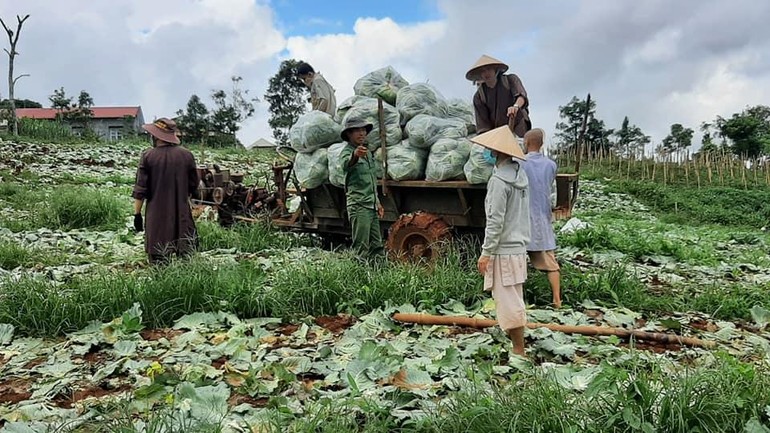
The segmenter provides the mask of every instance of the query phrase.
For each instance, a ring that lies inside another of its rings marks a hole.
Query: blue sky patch
[[[440,19],[441,15],[434,0],[405,0],[371,1],[337,0],[333,1],[313,0],[269,0],[268,4],[275,12],[277,26],[288,36],[308,36],[331,33],[352,33],[355,22],[358,18],[384,18],[388,17],[400,24],[408,24]]]

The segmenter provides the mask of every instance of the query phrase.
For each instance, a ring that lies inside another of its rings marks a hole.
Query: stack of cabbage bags
[[[455,99],[448,100],[434,87],[426,83],[409,83],[391,65],[369,73],[357,80],[354,86],[354,95],[339,104],[336,115],[337,122],[325,112],[312,111],[302,115],[289,133],[290,144],[298,153],[295,159],[295,171],[301,187],[314,188],[328,182],[337,187],[343,187],[345,180],[344,163],[340,156],[347,143],[341,142],[340,134],[344,124],[350,120],[362,120],[372,123],[373,129],[368,136],[367,145],[382,169],[383,146],[387,147],[387,177],[394,180],[426,180],[431,181],[464,180],[475,184],[486,183],[492,172],[492,165],[483,158],[484,148],[470,142],[469,136],[475,132],[475,115],[470,101]],[[381,138],[377,97],[383,100],[385,143]]]

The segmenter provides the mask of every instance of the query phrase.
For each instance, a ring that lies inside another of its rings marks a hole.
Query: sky
[[[196,93],[211,107],[210,93],[215,89],[229,89],[231,75],[242,76],[242,86],[261,99],[281,60],[292,58],[308,61],[334,86],[338,102],[352,95],[355,81],[368,72],[391,64],[410,82],[430,82],[445,96],[471,100],[475,89],[463,75],[482,53],[501,59],[521,78],[529,95],[532,121],[552,138],[559,108],[575,96],[584,98],[589,92],[597,104],[597,115],[610,128],[618,128],[626,115],[658,144],[676,122],[697,130],[701,122],[729,116],[747,106],[770,103],[770,0],[550,0],[544,3],[518,0],[401,0],[379,1],[201,0],[0,0],[0,18],[15,25],[15,14],[30,14],[21,34],[15,66],[16,74],[30,74],[17,82],[16,95],[49,105],[48,96],[62,86],[72,97],[86,89],[98,106],[141,105],[146,120],[173,115]],[[255,116],[245,122],[238,136],[246,146],[262,137],[271,139],[267,103],[259,102]],[[6,79],[1,80],[0,96],[7,97]]]

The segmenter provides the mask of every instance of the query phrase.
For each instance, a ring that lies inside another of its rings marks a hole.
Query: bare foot
[[[561,309],[561,300],[553,300],[553,304],[555,309]]]

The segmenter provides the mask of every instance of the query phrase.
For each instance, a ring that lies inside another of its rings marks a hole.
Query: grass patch
[[[81,174],[62,173],[61,175],[56,177],[56,181],[60,184],[64,183],[76,185],[94,185],[112,183],[116,185],[126,185],[131,186],[135,183],[135,178],[131,176],[127,176],[114,173],[106,176],[80,175]]]
[[[81,329],[94,320],[106,322],[118,317],[136,301],[142,306],[145,324],[152,327],[170,326],[175,320],[186,314],[198,311],[232,311],[244,317],[259,317],[267,314],[260,291],[264,277],[261,270],[249,263],[235,265],[217,266],[201,260],[177,261],[164,268],[152,268],[144,272],[134,274],[116,273],[105,273],[84,277],[77,277],[62,285],[57,285],[45,280],[25,278],[18,282],[5,282],[0,299],[0,323],[14,324],[20,333],[41,336],[57,335]]]
[[[33,255],[31,251],[15,242],[11,242],[3,240],[0,240],[0,269],[10,270],[22,266],[28,265],[33,260]]]
[[[201,249],[205,251],[209,250],[234,248],[241,252],[250,253],[257,253],[269,249],[278,249],[285,250],[293,246],[309,245],[309,241],[281,232],[270,226],[268,222],[250,223],[239,223],[227,228],[223,228],[219,224],[208,221],[196,222]]]
[[[59,188],[50,195],[39,214],[42,222],[46,227],[65,230],[74,229],[112,229],[120,227],[129,211],[129,205],[128,200],[121,200],[113,195],[105,193],[95,188],[81,187]]]
[[[705,313],[721,320],[752,320],[751,309],[756,305],[770,309],[770,289],[766,286],[752,286],[739,284],[721,285],[714,284],[705,288],[671,287],[657,287],[653,292],[634,275],[629,274],[625,267],[621,264],[587,273],[569,264],[564,264],[561,271],[562,299],[567,306],[578,307],[585,300],[590,300],[607,307],[623,307],[653,316],[674,312],[696,311]],[[549,305],[551,301],[551,290],[545,274],[541,272],[532,270],[524,287],[525,301],[531,305]]]
[[[336,260],[326,260],[316,263],[297,263],[272,275],[269,282],[276,294],[272,310],[284,317],[300,314],[322,315],[335,314],[340,311],[356,314],[364,314],[376,308],[407,303],[426,309],[443,304],[453,299],[469,305],[487,297],[482,288],[482,278],[475,269],[461,265],[460,253],[451,253],[430,267],[389,262],[372,266],[354,259],[342,257]]]
[[[614,432],[650,431],[669,432],[743,432],[749,421],[769,422],[765,410],[770,401],[770,394],[764,391],[770,384],[770,376],[753,366],[725,357],[715,368],[691,370],[678,377],[645,367],[631,369],[605,366],[602,373],[593,380],[585,392],[565,389],[549,375],[514,377],[514,384],[496,389],[491,393],[480,391],[463,392],[440,406],[440,410],[421,428],[414,431],[429,432],[482,432],[487,433],[521,431],[526,432]]]
[[[5,182],[0,182],[0,199],[13,203],[17,202],[23,195],[27,190],[21,184],[13,182],[7,182],[3,181]]]
[[[742,189],[726,187],[709,187],[697,188],[680,185],[672,186],[649,182],[629,181],[611,182],[607,191],[612,192],[628,193],[654,211],[660,214],[663,221],[679,224],[716,224],[734,227],[738,226],[745,227],[760,228],[770,224],[770,189]]]
[[[182,315],[200,311],[228,311],[243,317],[281,317],[291,319],[311,315],[316,316],[346,312],[364,314],[387,304],[411,303],[427,308],[445,303],[452,299],[471,304],[485,297],[478,274],[461,268],[451,259],[428,268],[390,263],[372,267],[349,257],[341,256],[335,260],[324,260],[318,263],[302,263],[278,270],[268,278],[258,266],[251,262],[222,265],[209,263],[202,258],[175,262],[168,266],[129,274],[104,272],[100,274],[76,277],[60,286],[45,280],[29,278],[3,284],[0,299],[0,323],[12,323],[21,334],[45,336],[56,335],[81,329],[93,320],[106,321],[119,316],[136,301],[142,306],[144,323],[155,328],[169,326]]]
[[[605,225],[598,224],[587,228],[565,234],[559,233],[559,244],[565,246],[571,246],[586,251],[617,251],[623,253],[637,262],[645,257],[656,256],[667,256],[672,257],[681,262],[694,263],[701,265],[705,263],[716,263],[715,251],[697,243],[683,238],[666,237],[665,235],[653,231],[648,227],[636,227],[632,225],[625,225],[623,231],[616,231]]]
[[[562,265],[561,274],[562,300],[565,304],[576,308],[585,300],[590,300],[604,306],[610,307],[621,306],[635,311],[656,314],[670,312],[682,309],[684,304],[680,295],[673,291],[666,293],[651,293],[643,283],[634,275],[629,274],[624,266],[620,264],[597,270],[593,273],[587,273],[567,263]],[[545,274],[531,269],[524,287],[525,300],[530,304],[541,305],[549,305],[552,299],[550,287]]]
[[[750,286],[738,284],[726,285],[714,285],[707,287],[700,293],[694,293],[689,299],[688,305],[692,310],[704,312],[722,320],[732,320],[739,319],[751,321],[752,317],[750,311],[756,304],[766,309],[770,309],[770,289],[769,285],[759,286]]]

